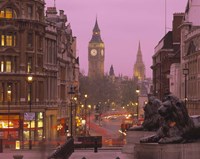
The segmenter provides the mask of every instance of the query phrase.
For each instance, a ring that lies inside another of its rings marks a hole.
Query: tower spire
[[[92,38],[90,41],[91,42],[103,42],[101,38],[100,31],[98,24],[98,20],[96,16],[96,18],[95,25],[93,29],[93,33]]]
[[[133,76],[133,77],[138,79],[140,80],[144,80],[145,78],[145,66],[143,62],[141,48],[140,40],[139,42],[137,54],[136,61],[134,65]]]
[[[93,31],[94,32],[100,32],[100,29],[99,29],[97,17],[96,16],[96,20],[95,25]]]
[[[138,63],[143,63],[142,56],[141,47],[140,40],[139,42],[138,49],[136,63],[140,62]]]
[[[141,47],[140,42],[139,40],[138,51],[138,55],[140,53],[141,55]]]

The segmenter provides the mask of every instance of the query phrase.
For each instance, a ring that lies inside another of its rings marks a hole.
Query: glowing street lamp
[[[84,95],[85,99],[85,108],[84,106],[85,110],[85,123],[86,121],[85,126],[85,137],[87,133],[87,99],[88,95],[86,94]]]
[[[67,93],[71,95],[70,99],[71,98],[70,100],[71,102],[70,118],[70,122],[71,121],[70,123],[71,127],[70,125],[71,129],[71,137],[73,137],[73,110],[72,105],[73,107],[72,99],[72,95],[75,94],[74,87],[72,84],[70,87],[70,91]]]
[[[139,95],[140,91],[138,87],[136,88],[137,100],[137,104],[136,102],[137,110],[137,121],[139,117]]]
[[[88,105],[89,111],[89,127],[88,128],[90,132],[90,117],[91,105]]]
[[[32,105],[31,107],[32,102],[31,104],[32,100],[32,86],[33,78],[30,74],[27,78],[27,79],[29,86],[29,111],[31,114],[31,109]],[[29,149],[31,150],[32,149],[32,145],[31,130],[31,118],[29,121],[29,126],[30,124],[29,129]]]
[[[189,69],[188,68],[184,68],[183,70],[183,74],[185,77],[185,97],[184,102],[185,100],[185,107],[187,103],[187,77],[189,73]]]
[[[9,125],[10,121],[10,108],[11,94],[11,90],[9,89],[8,88],[7,93],[8,97],[7,95],[8,99],[8,140],[10,136],[9,130],[10,126],[9,127],[10,123]]]

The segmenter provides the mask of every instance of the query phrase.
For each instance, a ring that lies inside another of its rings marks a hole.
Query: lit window
[[[0,18],[5,18],[9,19],[17,17],[16,16],[16,12],[11,8],[6,8],[1,10],[0,11]]]
[[[32,64],[28,63],[28,68],[27,69],[28,71],[26,72],[30,73],[31,71],[31,65]]]
[[[5,46],[5,36],[3,35],[1,35],[1,46]]]
[[[4,18],[4,11],[2,11],[4,10],[0,11],[0,18]]]
[[[39,121],[38,122],[38,128],[44,127],[43,126],[43,121],[41,120]]]
[[[1,72],[4,72],[4,61],[1,61]]]
[[[4,17],[8,18],[12,18],[13,17],[13,13],[11,9],[9,8],[7,8],[6,11],[6,16]]]
[[[30,56],[28,59],[27,68],[27,72],[30,73],[31,73],[32,67],[32,58]]]
[[[6,61],[6,72],[11,72],[11,61]]]
[[[8,46],[12,46],[12,41],[14,40],[12,36],[11,35],[7,35],[6,38],[6,45]]]
[[[40,112],[36,115],[38,115],[38,120],[43,119],[43,114],[44,113]]]
[[[30,97],[31,99],[30,95],[30,91],[28,94],[28,102],[30,102]]]
[[[1,46],[16,46],[16,37],[15,33],[8,33],[4,35],[1,35]]]
[[[10,101],[11,101],[12,93],[12,87],[11,83],[8,83],[7,88],[7,100]]]

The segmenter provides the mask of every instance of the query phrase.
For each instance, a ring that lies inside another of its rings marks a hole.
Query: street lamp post
[[[136,103],[137,107],[137,121],[139,118],[139,95],[140,91],[138,87],[136,88],[137,100],[137,105]]]
[[[91,105],[88,105],[89,111],[89,120],[88,129],[90,132],[90,117]]]
[[[70,131],[71,129],[70,134],[72,139],[73,137],[73,107],[72,109],[73,105],[72,100],[72,95],[75,94],[73,85],[70,86],[70,91],[67,93],[71,95],[70,100],[71,107],[70,105],[71,109],[70,110]]]
[[[11,90],[7,90],[7,93],[8,97],[7,95],[8,99],[8,141],[10,138],[10,133],[9,131],[10,127],[10,123],[9,125],[10,121],[10,106],[11,94]]]
[[[77,97],[72,98],[74,99],[74,136],[76,136],[76,131],[77,125],[76,121],[77,111],[77,99],[78,101]]]
[[[87,134],[87,96],[88,98],[87,94],[84,95],[85,99],[85,137]]]
[[[183,71],[183,72],[185,79],[185,97],[184,102],[185,100],[185,107],[187,103],[187,77],[189,73],[189,69],[188,68],[184,68]]]
[[[32,102],[31,104],[32,100],[32,84],[33,78],[30,74],[27,79],[29,86],[29,111],[31,114],[31,106]],[[29,147],[30,151],[32,149],[32,145],[31,130],[31,123],[32,119],[30,119],[29,122]]]

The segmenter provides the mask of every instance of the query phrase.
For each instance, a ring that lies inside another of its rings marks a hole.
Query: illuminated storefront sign
[[[19,137],[20,123],[19,125],[20,121],[20,117],[19,114],[0,114],[0,128],[1,138],[4,139],[18,139]]]
[[[29,121],[35,120],[35,113],[33,112],[27,112],[25,113],[24,114],[24,120]]]

